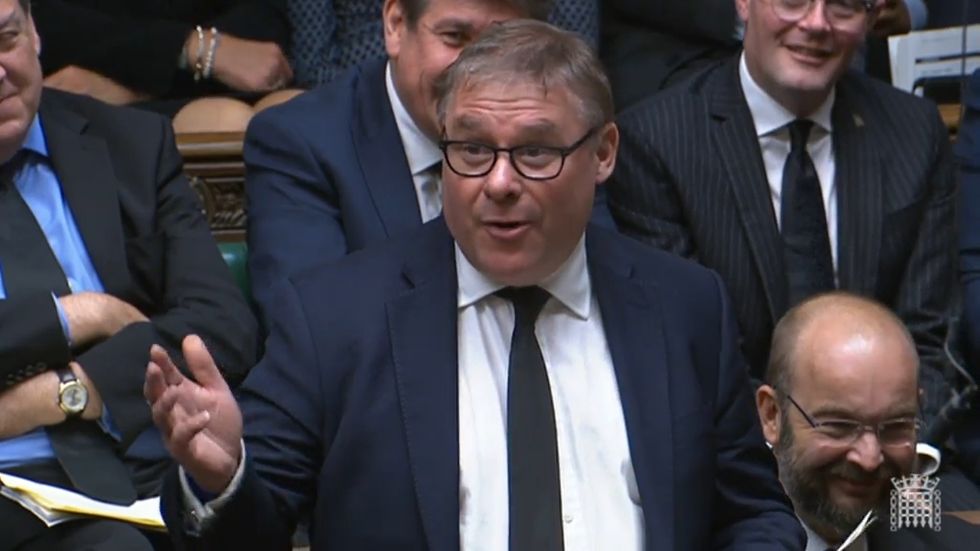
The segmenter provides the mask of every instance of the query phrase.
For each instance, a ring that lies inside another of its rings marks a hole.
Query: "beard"
[[[870,510],[874,510],[877,516],[887,515],[889,500],[890,479],[901,474],[898,466],[886,456],[884,462],[873,472],[866,471],[844,459],[818,467],[803,465],[793,446],[795,440],[792,427],[785,418],[779,440],[774,448],[779,470],[780,479],[786,492],[794,503],[797,515],[811,528],[819,533],[831,532],[838,543],[851,533]],[[869,503],[850,506],[835,502],[830,495],[830,481],[837,477],[858,483],[870,483],[881,480],[881,494]]]

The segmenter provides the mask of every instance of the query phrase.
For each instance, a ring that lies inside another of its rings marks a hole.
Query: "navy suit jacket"
[[[455,550],[459,548],[459,480],[457,348],[457,284],[453,242],[441,218],[406,237],[289,279],[276,300],[277,313],[265,356],[239,390],[246,430],[247,464],[242,485],[200,537],[188,535],[175,470],[165,483],[163,511],[178,547],[274,549],[287,547],[296,519],[312,510],[311,533],[313,549],[414,549]],[[646,549],[803,549],[804,534],[777,480],[773,458],[762,442],[747,374],[738,352],[735,323],[719,278],[704,268],[639,244],[603,228],[591,227],[586,240],[589,268],[617,376],[633,465],[644,510]]]
[[[267,323],[274,289],[285,277],[328,260],[332,260],[422,225],[412,177],[385,86],[385,59],[360,64],[337,81],[314,89],[285,104],[262,112],[253,119],[245,137],[246,191],[248,214],[248,263],[252,292],[260,310],[261,322]],[[598,188],[594,220],[614,228],[602,187]]]

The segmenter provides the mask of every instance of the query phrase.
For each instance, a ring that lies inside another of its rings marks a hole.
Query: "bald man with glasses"
[[[908,330],[892,312],[876,302],[852,294],[836,292],[814,296],[789,311],[776,327],[765,383],[756,391],[756,404],[765,437],[778,461],[780,479],[808,535],[807,551],[843,548],[860,551],[934,551],[964,549],[965,542],[980,535],[980,530],[949,515],[941,514],[939,531],[929,527],[903,528],[892,508],[894,481],[924,468],[916,452],[921,427],[918,419],[917,354]],[[957,489],[943,482],[967,483],[942,471],[933,480],[939,483],[942,511],[958,509],[946,495]]]

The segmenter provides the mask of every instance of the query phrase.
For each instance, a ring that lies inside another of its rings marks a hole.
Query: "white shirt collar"
[[[746,100],[753,119],[758,137],[767,135],[784,127],[798,117],[780,104],[756,83],[749,72],[744,52],[740,55],[739,70],[739,77]],[[835,89],[832,89],[830,94],[814,113],[806,117],[828,133],[832,132],[831,113],[835,98]]]
[[[390,62],[387,62],[385,72],[385,81],[387,94],[394,114],[396,124],[411,172],[414,177],[442,160],[442,154],[437,144],[424,134],[409,114],[401,100],[393,84]]]
[[[585,320],[589,317],[591,305],[591,285],[588,270],[584,234],[563,265],[538,285],[544,289],[578,317]],[[455,249],[458,283],[458,308],[462,309],[475,303],[505,287],[505,285],[495,282],[475,268],[466,257],[456,243]]]

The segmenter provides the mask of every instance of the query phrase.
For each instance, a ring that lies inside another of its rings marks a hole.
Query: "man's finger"
[[[147,366],[143,391],[144,397],[151,407],[156,402],[167,387],[167,385],[163,375],[162,368],[154,362],[150,361]]]
[[[224,379],[206,348],[204,342],[196,335],[190,335],[183,340],[183,352],[191,373],[199,384],[207,389],[220,391],[224,390],[230,392]]]
[[[175,426],[170,435],[170,444],[176,449],[189,450],[190,446],[190,441],[205,428],[210,420],[210,414],[206,411],[201,411],[195,415],[187,417]]]
[[[172,361],[164,348],[155,344],[150,348],[150,357],[151,361],[160,367],[163,375],[164,381],[169,385],[179,385],[184,380],[184,376],[180,372]]]

